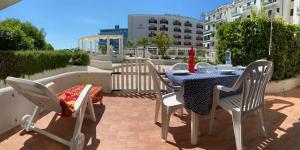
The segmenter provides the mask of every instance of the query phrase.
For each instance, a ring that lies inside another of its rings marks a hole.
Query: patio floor
[[[155,103],[153,95],[140,95],[116,94],[105,96],[103,100],[104,105],[95,104],[95,108],[97,120],[96,123],[86,120],[83,125],[82,130],[86,137],[86,144],[85,149],[117,150],[143,150],[147,149],[152,150],[198,149],[207,149],[224,150],[235,149],[235,145],[232,125],[231,116],[221,109],[217,110],[214,135],[208,136],[208,116],[201,116],[200,121],[200,129],[202,134],[199,138],[199,144],[195,146],[190,145],[190,119],[187,110],[183,117],[173,116],[171,118],[168,140],[169,142],[165,143],[161,142],[160,135],[161,130],[160,123],[156,124],[153,123],[154,117],[154,105]],[[293,150],[300,149],[300,88],[296,88],[288,92],[275,96],[266,96],[265,108],[266,124],[269,134],[269,138],[263,138],[260,131],[258,119],[254,115],[250,115],[245,121],[244,132],[244,143],[245,149],[264,149],[281,150],[286,149]],[[26,133],[18,127],[13,129],[5,134],[0,136],[0,150],[13,150],[18,149],[29,150],[48,150],[52,149],[59,150],[68,149],[67,147],[44,136],[34,132]],[[50,113],[41,118],[38,122],[38,126],[67,139],[71,138],[74,125],[74,119],[70,118],[61,118],[52,113]]]

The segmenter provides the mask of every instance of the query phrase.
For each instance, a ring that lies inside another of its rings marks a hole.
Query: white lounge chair
[[[184,107],[183,103],[177,99],[176,94],[175,92],[180,90],[182,88],[179,86],[174,86],[166,82],[160,75],[160,74],[153,64],[153,63],[148,60],[146,62],[147,66],[148,64],[150,74],[151,74],[154,83],[154,87],[157,99],[156,101],[155,116],[155,124],[157,121],[158,115],[161,104],[162,106],[162,141],[167,141],[167,137],[169,125],[170,118],[172,113],[174,113],[176,110],[181,109]],[[165,95],[163,95],[161,94],[160,85],[160,81],[164,83],[168,88],[173,89],[174,92],[169,93]]]
[[[62,101],[50,90],[55,88],[55,84],[53,81],[45,86],[39,83],[29,80],[21,79],[19,78],[9,77],[5,80],[9,85],[13,87],[16,91],[22,95],[31,102],[36,105],[35,109],[32,115],[26,115],[22,117],[21,123],[21,127],[27,131],[31,131],[32,130],[38,132],[55,140],[70,147],[71,150],[82,150],[84,145],[85,139],[84,135],[81,131],[82,124],[85,114],[86,107],[88,107],[89,112],[90,116],[89,116],[91,120],[96,121],[95,115],[92,102],[89,93],[90,88],[91,90],[92,85],[86,85],[77,99],[74,104],[73,111],[71,115],[76,118],[76,122],[75,127],[72,138],[68,141],[51,133],[45,131],[34,126],[36,122],[40,111],[45,109],[51,111],[59,113],[63,112],[62,111]]]
[[[246,69],[243,73],[231,88],[220,85],[215,86],[213,96],[214,98],[210,121],[210,129],[209,133],[212,134],[213,130],[213,124],[216,107],[219,105],[220,106],[231,114],[232,116],[233,125],[236,144],[236,150],[242,150],[243,143],[242,136],[242,123],[245,116],[251,113],[257,112],[260,118],[261,127],[263,132],[264,136],[266,136],[266,130],[264,124],[264,116],[263,112],[264,104],[264,97],[266,85],[270,79],[272,75],[273,71],[273,65],[271,61],[262,60],[258,60],[248,65]],[[238,90],[242,85],[243,90],[242,94],[239,94],[219,99],[219,95],[220,91],[229,92]]]

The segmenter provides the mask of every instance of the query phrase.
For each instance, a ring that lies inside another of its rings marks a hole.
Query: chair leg
[[[265,127],[264,118],[264,113],[263,108],[262,108],[258,110],[258,114],[260,119],[260,123],[263,134],[264,137],[267,137],[267,132]]]
[[[158,116],[161,104],[162,103],[158,100],[156,100],[155,113],[155,118],[154,123],[158,122]]]
[[[181,117],[183,116],[183,108],[183,107],[176,110],[178,115]]]
[[[235,137],[236,147],[237,150],[241,150],[243,149],[242,130],[242,126],[241,117],[240,113],[232,112],[232,117],[234,132]]]
[[[213,131],[214,120],[215,116],[216,107],[218,106],[219,97],[220,91],[216,88],[218,87],[214,87],[213,94],[213,100],[212,109],[210,113],[210,117],[209,128],[209,135],[212,135]]]
[[[171,111],[170,108],[165,106],[162,106],[162,141],[166,142],[167,140],[168,131],[169,127],[170,118],[172,113],[172,109]]]
[[[91,98],[89,98],[88,106],[89,114],[91,118],[90,119],[95,122],[96,122],[95,111],[94,110],[93,103]]]

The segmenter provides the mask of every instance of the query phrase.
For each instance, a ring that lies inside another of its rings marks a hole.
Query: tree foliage
[[[150,40],[146,37],[144,37],[142,38],[137,41],[137,45],[144,47],[143,48],[143,56],[145,59],[145,55],[146,47],[150,44]]]
[[[51,44],[47,44],[45,40],[45,35],[46,35],[43,29],[39,29],[32,24],[28,22],[21,22],[20,20],[16,19],[6,19],[0,22],[0,50],[30,50],[34,49],[39,50],[52,50],[53,48]]]
[[[152,43],[156,45],[159,50],[160,56],[161,54],[163,59],[165,56],[166,51],[167,51],[172,44],[172,38],[167,35],[168,34],[159,33],[155,35],[152,39]]]
[[[271,23],[269,19],[265,17],[261,17],[253,17],[246,19],[236,21],[221,25],[218,29],[217,37],[218,41],[217,54],[219,62],[224,63],[225,61],[225,52],[227,48],[231,49],[232,57],[232,61],[233,65],[243,65],[245,66],[254,61],[260,59],[267,59],[273,61],[274,65],[274,73],[272,79],[275,80],[280,80],[292,77],[300,71],[300,27],[295,25],[291,25],[286,23],[279,19],[275,19],[273,22],[273,30],[271,55],[269,55],[270,29],[270,25]]]

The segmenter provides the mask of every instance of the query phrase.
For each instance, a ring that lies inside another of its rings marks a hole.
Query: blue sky
[[[10,7],[0,11],[0,20],[7,18],[17,18],[23,21],[27,21],[31,22],[39,28],[44,28],[47,34],[46,36],[46,40],[53,45],[55,49],[69,48],[77,46],[77,39],[84,36],[95,35],[99,33],[99,29],[104,28],[113,28],[117,23],[122,27],[127,27],[127,18],[128,14],[174,14],[191,17],[199,19],[202,12],[210,11],[222,4],[233,1],[231,0],[24,0]]]

